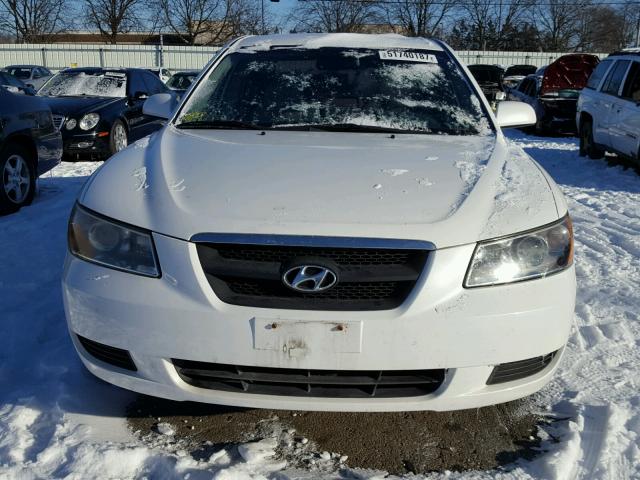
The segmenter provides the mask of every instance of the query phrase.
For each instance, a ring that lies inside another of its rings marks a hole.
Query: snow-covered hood
[[[138,142],[108,161],[85,186],[79,202],[87,207],[110,217],[160,233],[188,240],[198,233],[252,233],[396,238],[431,241],[439,248],[467,243],[524,230],[554,221],[560,214],[547,179],[538,166],[523,153],[509,148],[501,136],[441,136],[322,132],[221,130],[179,130],[169,126],[150,138]]]

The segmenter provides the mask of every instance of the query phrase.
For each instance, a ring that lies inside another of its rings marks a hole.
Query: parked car
[[[578,101],[576,121],[580,139],[580,155],[600,159],[607,150],[640,162],[640,51],[632,50],[614,53],[601,62],[590,77],[585,89],[581,93]]]
[[[503,82],[503,86],[505,91],[515,87],[527,76],[535,73],[538,67],[530,65],[514,65],[509,67],[508,67],[504,74]]]
[[[168,69],[163,67],[160,67],[156,68],[144,68],[148,71],[152,73],[156,76],[164,83],[166,83],[171,79],[172,75],[171,71]]]
[[[0,86],[13,93],[25,94],[33,96],[36,92],[34,88],[28,86],[18,79],[9,73],[4,71],[0,71]]]
[[[503,84],[504,70],[502,67],[495,65],[479,65],[469,65],[468,68],[479,85],[482,91],[490,103],[505,99],[504,98],[504,91]]]
[[[92,158],[103,159],[123,149],[131,142],[139,139],[159,129],[163,125],[160,120],[144,114],[141,107],[149,95],[171,92],[158,78],[146,70],[133,69],[72,68],[59,73],[43,86],[38,94],[51,108],[56,127],[63,133],[65,159]]]
[[[144,104],[145,113],[172,120],[145,145],[120,151],[95,174],[82,191],[70,218],[69,249],[63,276],[64,305],[70,333],[82,361],[94,375],[125,388],[165,398],[252,407],[315,410],[447,410],[477,407],[526,396],[546,385],[558,365],[572,325],[575,294],[572,229],[564,198],[553,180],[522,151],[509,146],[500,129],[535,123],[534,110],[520,102],[500,102],[495,115],[450,48],[436,40],[383,35],[310,34],[246,37],[233,41],[211,62],[174,115],[169,94],[154,95]],[[109,278],[104,282],[87,282],[87,278]]]
[[[173,90],[180,99],[197,77],[201,71],[195,70],[188,70],[186,71],[181,71],[177,72],[170,78],[166,84],[169,88]]]
[[[2,182],[0,190],[0,214],[12,213],[31,203],[36,192],[36,178],[56,166],[60,161],[62,154],[62,142],[60,134],[54,127],[51,113],[46,104],[36,97],[15,94],[0,86],[0,171]]]
[[[7,72],[20,80],[29,86],[37,90],[53,76],[53,74],[48,68],[36,65],[11,65],[4,68]]]
[[[527,76],[516,88],[509,91],[507,98],[524,102],[532,106],[536,112],[537,118],[535,129],[539,135],[550,131],[575,132],[575,118],[577,101],[581,91],[585,86],[589,77],[600,61],[597,56],[588,54],[571,54],[562,56],[549,65],[538,70],[535,74]]]

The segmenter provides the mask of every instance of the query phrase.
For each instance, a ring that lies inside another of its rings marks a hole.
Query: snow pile
[[[347,459],[330,452],[310,454],[311,441],[294,440],[292,431],[278,441],[272,438],[220,450],[199,461],[191,457],[169,434],[173,427],[161,428],[165,434],[153,433],[154,441],[137,438],[127,431],[123,417],[126,406],[135,396],[99,381],[86,372],[76,356],[65,328],[59,282],[66,245],[66,223],[76,195],[87,177],[98,163],[63,164],[40,181],[40,195],[32,206],[0,220],[0,303],[2,307],[0,326],[0,479],[62,478],[245,479],[277,478],[281,480],[294,479],[386,478],[378,472],[352,470],[341,466]],[[552,421],[540,431],[544,453],[531,462],[523,461],[502,472],[432,473],[425,478],[473,479],[480,478],[589,478],[608,479],[640,478],[640,294],[640,176],[599,161],[578,158],[575,140],[530,138],[517,132],[511,134],[513,141],[535,158],[557,181],[567,197],[576,232],[576,263],[579,287],[574,329],[564,360],[553,382],[537,396],[537,403],[549,408],[542,413]],[[460,174],[468,185],[474,185],[483,165],[459,163]],[[504,171],[505,184],[521,182],[518,171]],[[292,459],[308,459],[309,470],[301,471],[292,467]],[[133,178],[136,187],[144,184],[140,175]],[[317,468],[323,462],[334,470]],[[509,201],[508,188],[500,194]]]

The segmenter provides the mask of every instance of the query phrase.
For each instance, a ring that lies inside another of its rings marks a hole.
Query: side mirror
[[[523,102],[511,101],[503,101],[498,104],[496,112],[496,118],[498,126],[502,128],[511,128],[535,125],[537,118],[535,111],[531,106]]]
[[[161,93],[153,95],[147,99],[143,105],[143,114],[164,119],[168,119],[171,117],[173,109],[175,103],[174,96],[168,93]]]

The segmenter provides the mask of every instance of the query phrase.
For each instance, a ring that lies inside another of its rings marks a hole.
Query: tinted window
[[[135,95],[138,93],[149,94],[149,90],[146,84],[143,79],[141,72],[135,71],[131,71],[129,74],[129,87],[128,91],[131,96]]]
[[[9,73],[19,79],[27,79],[31,78],[31,69],[29,68],[21,68],[11,67],[7,69]]]
[[[595,89],[599,86],[600,82],[606,73],[610,66],[612,62],[611,60],[605,60],[598,64],[598,65],[592,73],[587,82],[586,88]]]
[[[636,102],[640,102],[640,63],[636,62],[632,62],[632,66],[631,67],[623,88],[622,97]]]
[[[518,91],[522,92],[522,93],[526,92],[527,89],[531,80],[529,79],[524,79],[520,84],[518,87]]]
[[[477,94],[472,91],[463,73],[446,52],[421,50],[403,51],[402,56],[373,49],[357,48],[325,47],[314,49],[290,48],[236,52],[225,56],[200,84],[180,115],[180,123],[237,122],[263,128],[309,129],[322,128],[340,131],[356,128],[368,128],[383,131],[408,131],[422,133],[471,135],[491,133],[490,127]]]
[[[630,62],[631,61],[618,61],[611,70],[606,79],[602,91],[609,94],[613,95],[617,95],[621,85]]]
[[[167,90],[164,84],[159,78],[154,75],[150,73],[145,71],[143,73],[144,81],[147,86],[147,91],[149,95],[153,95],[159,93],[163,93]]]

